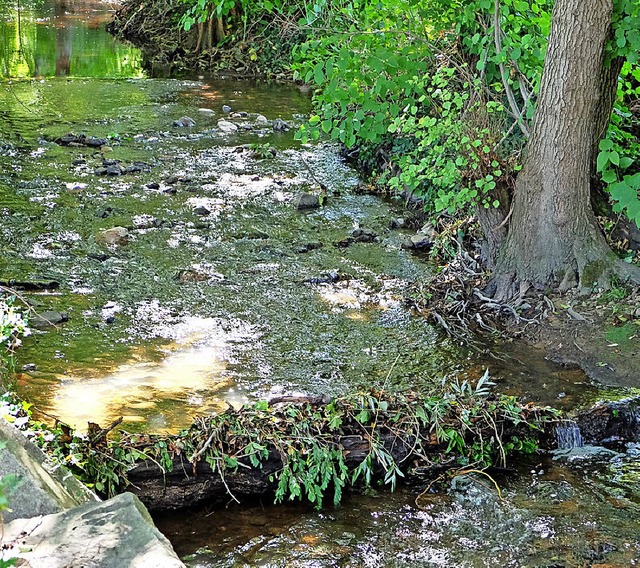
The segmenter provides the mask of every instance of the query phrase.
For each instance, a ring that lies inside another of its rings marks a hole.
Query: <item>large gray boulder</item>
[[[20,484],[9,497],[11,510],[3,513],[5,523],[14,519],[56,513],[98,498],[91,492],[65,468],[52,465],[41,450],[26,439],[23,434],[0,417],[0,460],[0,477],[9,474],[14,474],[20,477]]]
[[[133,494],[125,493],[107,501],[90,503],[56,514],[12,521],[4,526],[4,558],[19,558],[18,565],[27,565],[33,568],[67,568],[71,567],[100,568],[185,568],[183,564],[173,550],[170,543],[156,528],[144,505]]]

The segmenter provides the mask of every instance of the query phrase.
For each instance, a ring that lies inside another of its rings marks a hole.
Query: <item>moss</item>
[[[584,288],[592,289],[608,271],[611,265],[611,261],[608,259],[598,260],[592,261],[586,264],[582,272],[581,279],[581,283]]]
[[[605,336],[608,342],[618,344],[618,346],[623,348],[631,346],[633,339],[637,334],[638,330],[637,326],[632,323],[628,323],[621,327],[614,327],[608,328],[605,332]]]

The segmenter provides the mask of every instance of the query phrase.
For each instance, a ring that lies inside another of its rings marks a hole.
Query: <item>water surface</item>
[[[407,306],[406,289],[432,273],[428,263],[400,246],[411,231],[390,230],[390,220],[405,215],[402,205],[370,194],[333,145],[303,146],[293,141],[293,129],[310,109],[310,99],[295,88],[236,81],[147,79],[141,75],[138,51],[115,42],[103,31],[111,5],[97,2],[46,2],[23,3],[19,24],[15,5],[4,3],[0,28],[1,72],[6,78],[0,85],[0,282],[49,283],[43,290],[22,292],[37,314],[49,309],[68,313],[68,321],[26,337],[19,364],[31,365],[17,376],[20,393],[42,410],[82,429],[88,420],[105,424],[122,415],[128,430],[174,431],[189,424],[195,417],[247,401],[284,393],[339,394],[365,388],[434,390],[446,376],[478,377],[488,364],[500,390],[569,409],[602,395],[580,372],[551,365],[541,354],[509,345],[486,345],[495,357],[477,357],[442,336]],[[438,483],[439,494],[425,494],[416,506],[414,492],[350,497],[342,506],[317,512],[301,507],[254,507],[169,516],[157,521],[191,566],[629,566],[640,561],[638,449],[632,444],[613,453],[587,447],[556,459],[536,457],[509,475],[496,476],[504,499],[486,479]],[[100,147],[62,146],[55,141],[71,132],[106,139]],[[323,207],[300,213],[292,202],[301,191],[323,195]],[[127,243],[105,246],[100,233],[117,226],[128,229]],[[358,227],[375,232],[374,242],[347,242]],[[292,131],[279,132],[257,115],[287,121]],[[230,135],[219,128],[220,119],[233,122],[239,129]],[[196,125],[179,129],[173,121],[189,115]],[[232,117],[222,105],[244,114]]]

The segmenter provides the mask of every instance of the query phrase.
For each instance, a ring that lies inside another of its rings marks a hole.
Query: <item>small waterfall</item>
[[[562,425],[558,425],[555,431],[558,448],[562,450],[569,450],[578,447],[583,447],[584,443],[580,429],[574,421],[567,421]]]

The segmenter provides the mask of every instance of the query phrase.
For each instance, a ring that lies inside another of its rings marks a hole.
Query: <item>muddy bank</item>
[[[559,298],[554,302],[558,310],[543,321],[538,335],[531,339],[530,343],[544,349],[548,354],[550,360],[563,365],[573,365],[581,368],[590,379],[605,387],[617,387],[640,388],[640,375],[638,371],[638,361],[640,361],[640,294],[636,291],[618,291],[625,296],[617,299],[607,297],[606,293],[591,299]]]

